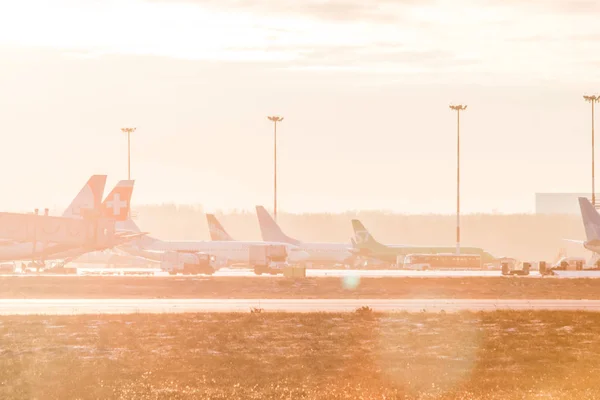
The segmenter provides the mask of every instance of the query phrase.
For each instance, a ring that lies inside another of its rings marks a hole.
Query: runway
[[[444,277],[451,278],[480,277],[501,277],[502,273],[498,270],[431,270],[425,271],[394,269],[317,269],[306,269],[306,276],[315,278],[332,277],[352,277],[369,278],[402,277],[437,278]],[[182,277],[183,275],[172,276],[157,268],[100,268],[81,267],[77,269],[77,274],[60,274],[44,273],[40,275],[65,277],[90,276],[126,276],[137,275],[153,277]],[[283,275],[274,275],[264,274],[259,276],[255,274],[252,269],[244,268],[222,268],[213,274],[217,277],[259,277],[267,279]],[[600,271],[596,270],[592,271],[554,271],[555,278],[569,278],[573,279],[582,278],[596,279],[600,278]],[[539,271],[530,271],[529,276],[521,276],[518,278],[541,277]],[[40,274],[34,273],[22,274],[3,274],[27,277],[28,276],[39,276]]]
[[[502,277],[501,270],[432,270],[422,271],[414,270],[392,269],[371,270],[365,269],[306,269],[306,277],[358,277],[365,278],[404,277],[435,278],[446,277],[450,278],[479,277]],[[127,268],[78,268],[78,275],[94,275],[111,274],[121,275],[125,272],[131,273],[136,272],[147,272],[152,276],[165,277],[169,277],[169,274],[159,269]],[[253,270],[248,268],[223,268],[215,272],[213,276],[222,277],[257,277]],[[600,271],[596,270],[590,271],[582,270],[584,271],[554,271],[556,278],[570,278],[574,279],[581,278],[600,278]],[[541,277],[539,271],[530,271],[529,276],[522,276],[519,278],[530,277]],[[259,277],[270,278],[282,275],[274,275],[264,274]]]
[[[355,276],[363,278],[370,277],[374,278],[393,277],[497,277],[502,276],[501,271],[479,270],[437,270],[423,271],[394,269],[378,270],[340,269],[307,269],[306,274],[307,277],[353,277]],[[215,272],[213,276],[222,277],[258,277],[254,273],[252,269],[242,268],[223,268]],[[78,268],[78,275],[99,275],[105,273],[139,272],[148,271],[148,269],[121,269],[99,268]],[[170,276],[169,274],[158,269],[151,270],[153,276]],[[537,271],[531,271],[530,276],[540,276]],[[270,278],[275,277],[272,275],[261,275],[262,278]]]
[[[369,277],[497,277],[502,276],[501,271],[485,270],[431,270],[427,271],[407,270],[326,270],[313,269],[307,271],[307,276],[312,277],[346,277],[350,276]],[[538,271],[531,271],[529,276],[539,276]]]
[[[35,314],[56,315],[104,314],[153,313],[218,312],[248,312],[254,307],[269,312],[351,312],[360,307],[369,306],[375,311],[384,312],[442,312],[512,310],[576,310],[600,312],[600,300],[519,300],[421,299],[306,299],[0,299],[0,315],[30,315]]]

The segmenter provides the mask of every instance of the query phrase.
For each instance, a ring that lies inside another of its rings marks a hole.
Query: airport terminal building
[[[574,214],[579,215],[580,213],[578,198],[581,197],[591,198],[591,193],[535,193],[535,206],[536,214]],[[596,194],[596,202],[598,203],[600,199],[600,194]]]

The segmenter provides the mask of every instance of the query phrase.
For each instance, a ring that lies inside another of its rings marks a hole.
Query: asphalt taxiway
[[[306,269],[306,276],[315,278],[324,277],[336,277],[343,278],[348,277],[371,278],[389,278],[412,277],[425,278],[430,277],[434,278],[497,277],[503,276],[500,270],[429,270],[425,271],[394,269]],[[156,268],[77,268],[77,274],[60,274],[46,273],[41,275],[54,276],[126,276],[137,275],[153,277],[172,277],[168,273]],[[250,268],[222,268],[213,274],[217,277],[258,277]],[[596,270],[590,271],[555,271],[555,278],[600,278],[600,271]],[[536,277],[542,277],[538,271],[530,271],[529,276],[522,276],[519,278]],[[16,273],[7,275],[30,276],[39,276],[40,274],[32,273],[24,274]],[[279,275],[262,274],[261,278],[271,278]],[[180,273],[177,277],[183,277]]]
[[[393,277],[497,277],[501,276],[501,271],[487,270],[430,270],[426,271],[391,269],[382,269],[378,270],[374,269],[306,269],[306,277],[359,277],[363,278],[370,277],[376,278]],[[147,270],[139,269],[122,269],[100,268],[78,268],[78,275],[86,275],[117,274],[126,272],[130,273],[135,272],[148,272],[155,276],[169,276],[169,274],[158,269]],[[223,268],[215,272],[213,276],[230,277],[256,277],[252,269],[244,268]],[[539,276],[538,271],[531,271],[530,276]],[[276,275],[262,274],[261,277],[268,278]]]

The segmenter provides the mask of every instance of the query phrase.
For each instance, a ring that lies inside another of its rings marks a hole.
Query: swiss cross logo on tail
[[[127,208],[128,202],[124,200],[121,200],[120,195],[119,193],[115,193],[112,200],[108,201],[107,202],[106,204],[108,208],[112,208],[113,216],[117,216],[121,215],[121,209],[126,208]]]
[[[117,221],[124,221],[128,218],[130,209],[130,201],[133,189],[133,181],[120,181],[117,185],[106,198],[103,203],[103,216],[109,219],[113,219]]]

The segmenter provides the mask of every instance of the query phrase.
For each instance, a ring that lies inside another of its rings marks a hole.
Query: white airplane
[[[119,247],[122,250],[132,255],[153,259],[153,257],[148,257],[149,252],[166,252],[205,253],[216,257],[219,262],[227,265],[238,264],[244,264],[248,262],[250,254],[250,247],[258,245],[281,245],[285,246],[288,253],[288,261],[291,263],[299,263],[303,261],[308,257],[307,253],[301,250],[296,246],[288,243],[245,241],[165,241],[157,239],[147,235],[145,235]],[[141,232],[138,226],[130,219],[117,225],[118,229],[124,229],[128,231]]]
[[[581,197],[578,199],[580,207],[582,219],[586,234],[586,241],[572,240],[567,240],[569,241],[583,245],[584,248],[593,252],[593,256],[589,264],[594,265],[598,262],[600,251],[600,215],[596,209],[587,198]]]
[[[282,242],[292,244],[296,246],[301,250],[308,253],[309,257],[304,261],[315,264],[343,264],[349,266],[355,265],[355,257],[352,244],[340,243],[320,243],[302,242],[286,235],[266,210],[263,206],[256,206],[257,215],[263,240],[265,241]]]
[[[55,226],[61,226],[67,230],[67,235],[75,237],[78,233],[73,230],[76,224],[68,222],[73,219],[80,220],[87,215],[99,217],[103,221],[125,220],[129,212],[129,201],[133,188],[133,181],[121,181],[106,199],[105,202],[101,203],[106,177],[102,175],[96,175],[91,177],[61,217],[36,216],[24,214],[0,213],[1,217],[15,225],[15,232],[19,229],[28,229],[18,225],[32,218],[43,218],[42,222],[49,221],[56,222]],[[92,239],[83,244],[73,245],[74,241],[54,242],[50,240],[39,240],[18,242],[14,240],[3,240],[0,244],[0,261],[32,260],[44,262],[46,260],[62,260],[96,250],[101,250],[119,245],[139,235],[126,232],[114,233],[114,225],[109,233],[107,228],[99,234],[106,236],[105,241],[98,242],[98,231],[86,232],[84,237]],[[46,235],[52,239],[52,232]],[[96,226],[92,221],[89,226]],[[110,227],[107,223],[106,227]]]
[[[250,247],[260,245],[281,245],[286,247],[289,262],[294,264],[303,262],[308,257],[307,253],[301,250],[295,245],[289,243],[277,242],[239,241],[232,240],[214,241],[163,241],[145,234],[144,235],[120,247],[121,250],[132,255],[147,258],[151,260],[156,260],[157,256],[155,252],[203,253],[216,257],[219,264],[229,266],[233,264],[244,264],[248,263],[250,256]],[[117,229],[122,229],[129,232],[142,232],[139,228],[130,218],[125,221],[117,223]]]
[[[233,240],[230,236],[225,233],[228,237],[221,241],[163,241],[145,234],[119,247],[123,251],[131,255],[141,257],[155,261],[161,258],[160,253],[169,252],[192,253],[204,253],[216,257],[219,264],[229,266],[233,264],[244,264],[248,263],[250,256],[250,247],[260,245],[281,245],[285,246],[288,254],[288,261],[291,263],[299,263],[305,260],[308,256],[307,252],[302,251],[296,246],[289,243],[273,242],[239,241]],[[128,232],[136,232],[141,233],[140,229],[129,217],[126,221],[117,223],[117,229],[121,229]],[[224,231],[217,220],[220,229]]]

